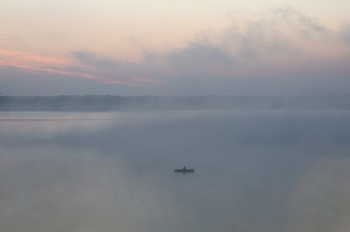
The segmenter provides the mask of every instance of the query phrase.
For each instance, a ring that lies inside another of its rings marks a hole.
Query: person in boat
[[[187,167],[183,166],[183,170],[186,170],[186,168]]]

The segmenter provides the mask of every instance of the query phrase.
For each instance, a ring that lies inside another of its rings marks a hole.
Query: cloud
[[[350,45],[350,23],[349,23],[344,26],[343,27],[340,31],[340,37],[344,42],[345,43],[348,45]]]
[[[161,53],[152,51],[142,51],[144,58],[140,63],[135,63],[102,57],[92,52],[82,51],[71,52],[72,56],[85,64],[122,73],[124,75],[136,75],[146,74],[151,79],[151,75],[174,78],[174,74],[179,76],[194,75],[205,75],[228,77],[232,76],[233,72],[243,73],[253,69],[259,69],[261,65],[267,65],[271,71],[278,70],[281,64],[288,67],[303,67],[311,63],[328,61],[336,59],[345,59],[350,51],[350,47],[342,42],[350,40],[349,28],[345,27],[339,31],[333,31],[315,20],[290,7],[270,9],[254,20],[246,21],[234,19],[229,27],[218,32],[206,31],[198,33],[196,41],[189,41],[186,46]],[[338,40],[341,36],[342,41]]]
[[[163,81],[171,84],[175,89],[178,85],[177,94],[233,94],[262,94],[333,93],[344,92],[343,84],[348,83],[346,74],[350,71],[348,66],[350,50],[349,42],[350,34],[348,25],[339,30],[333,30],[322,24],[316,19],[311,18],[291,7],[283,7],[268,10],[250,20],[244,20],[233,18],[230,26],[219,31],[208,30],[197,33],[196,39],[188,42],[186,46],[164,52],[143,50],[143,60],[134,63],[101,56],[92,52],[83,51],[77,52],[72,52],[73,57],[87,65],[112,71],[116,77],[128,80],[141,76],[146,79]]]
[[[76,59],[85,64],[87,64],[95,67],[108,69],[108,70],[112,69],[112,70],[116,69],[120,66],[123,66],[122,62],[120,65],[116,60],[112,60],[107,58],[98,58],[96,54],[92,52],[84,51],[77,52],[71,51],[71,55]],[[124,66],[126,65],[128,64],[124,64]]]
[[[232,25],[228,28],[222,31],[219,36],[222,42],[217,45],[227,49],[238,57],[244,59],[249,58],[261,62],[277,62],[282,57],[289,59],[294,62],[307,57],[311,57],[315,60],[329,59],[332,58],[323,52],[327,51],[332,54],[336,53],[340,58],[343,54],[342,44],[338,40],[338,36],[339,32],[333,31],[320,23],[316,20],[306,16],[294,9],[289,7],[285,7],[270,10],[261,15],[257,19],[249,21],[233,20]]]
[[[317,22],[317,20],[311,18],[304,15],[293,8],[289,7],[285,7],[283,8],[279,8],[272,10],[276,17],[282,19],[287,23],[290,25],[293,25],[300,30],[301,34],[305,36],[306,35],[310,34],[311,32],[322,33],[327,33],[328,29],[323,25]]]
[[[13,40],[18,40],[18,37],[9,33],[2,31],[0,31],[0,38],[4,39],[4,40],[8,39]]]
[[[95,53],[87,51],[82,51],[78,52],[74,51],[71,51],[71,55],[77,60],[82,63],[105,71],[107,72],[109,76],[113,76],[115,78],[124,80],[132,85],[139,86],[149,87],[161,85],[170,85],[163,80],[153,79],[157,76],[161,76],[158,70],[162,69],[161,67],[157,67],[152,59],[153,55],[145,53],[146,58],[144,63],[139,64],[137,63],[126,62],[106,57],[98,57]],[[147,78],[141,76],[146,76]]]
[[[158,51],[144,49],[140,51],[142,59],[137,62],[115,58],[89,50],[71,50],[72,60],[66,60],[41,58],[20,53],[1,52],[0,65],[34,70],[49,73],[55,73],[71,77],[78,77],[106,84],[114,84],[135,87],[134,91],[128,90],[130,94],[264,94],[333,93],[349,93],[343,88],[348,82],[350,55],[350,26],[346,23],[338,30],[334,30],[291,7],[284,7],[270,9],[256,15],[253,19],[245,20],[232,16],[231,25],[221,30],[207,30],[198,32],[195,39],[187,42],[182,48],[175,48],[164,51]],[[134,43],[138,42],[135,38],[129,37],[130,42]],[[156,87],[146,90],[142,87]]]
[[[206,72],[210,72],[214,74],[220,70],[226,69],[231,66],[235,65],[235,60],[233,56],[228,52],[224,50],[220,47],[212,44],[205,44],[197,42],[190,42],[189,45],[182,49],[178,49],[164,55],[164,59],[166,64],[171,67],[171,69],[182,72],[199,73]]]
[[[0,66],[7,66],[19,68],[29,70],[37,71],[49,73],[55,73],[64,75],[68,76],[77,77],[88,79],[98,82],[108,84],[115,84],[136,85],[134,84],[101,77],[87,73],[90,68],[79,63],[73,60],[68,60],[52,58],[43,57],[28,55],[23,53],[0,50]],[[83,72],[72,72],[67,70],[72,67],[84,69],[85,73]]]

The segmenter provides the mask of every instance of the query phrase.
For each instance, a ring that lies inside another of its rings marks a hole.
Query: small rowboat
[[[185,168],[181,169],[175,169],[174,172],[178,172],[187,173],[188,172],[193,173],[194,171],[194,169],[186,169],[188,168],[184,169]]]

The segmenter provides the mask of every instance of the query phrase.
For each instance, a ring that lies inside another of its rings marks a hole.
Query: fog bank
[[[258,232],[283,231],[289,232],[310,231],[345,231],[349,228],[346,220],[350,212],[347,181],[349,162],[348,152],[350,148],[350,113],[346,111],[277,111],[244,111],[127,112],[117,113],[7,112],[0,112],[0,223],[5,231],[150,231],[254,231]],[[195,173],[188,175],[174,173],[172,169],[184,166],[195,169]]]

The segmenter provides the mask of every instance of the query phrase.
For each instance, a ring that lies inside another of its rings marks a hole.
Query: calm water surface
[[[43,112],[0,112],[0,223],[3,231],[136,231],[164,232],[169,231],[257,231],[261,232],[340,231],[350,231],[350,203],[350,111],[227,111],[219,112],[67,113]],[[173,169],[185,166],[196,169],[193,174],[174,173]]]

